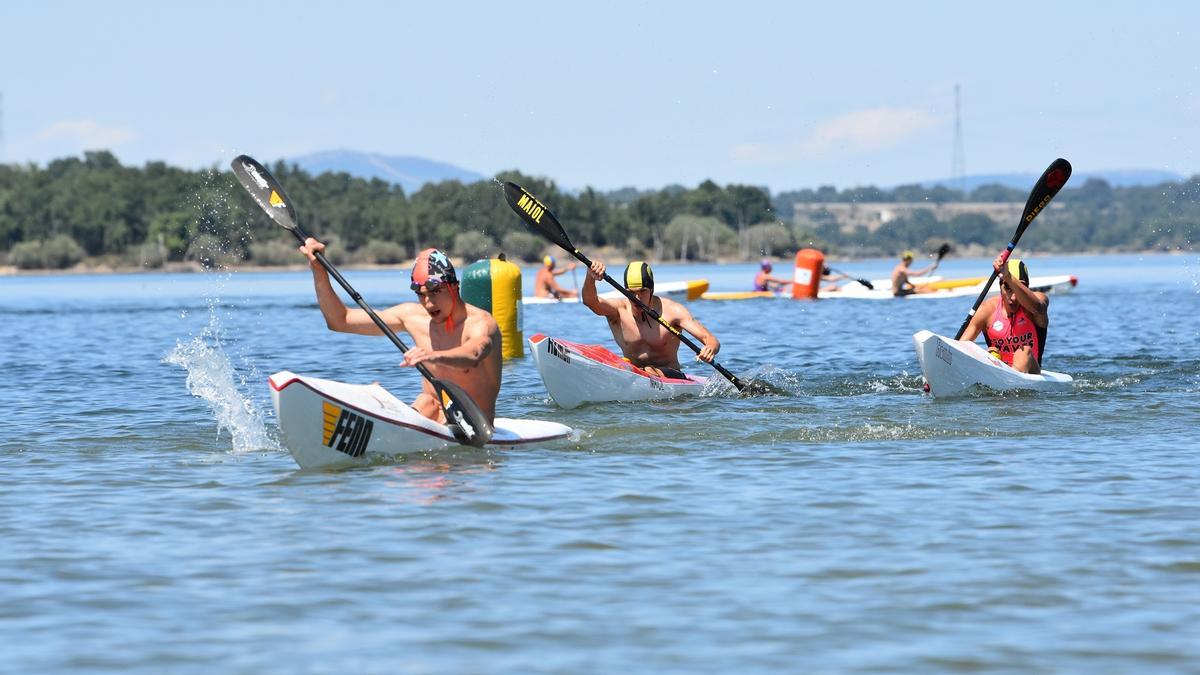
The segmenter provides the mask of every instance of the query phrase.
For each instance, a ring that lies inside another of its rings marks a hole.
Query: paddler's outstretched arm
[[[602,261],[594,260],[586,276],[580,293],[581,302],[596,314],[608,318],[619,316],[619,307],[599,298],[596,288],[596,281],[604,278],[606,267]]]
[[[338,332],[380,336],[382,332],[366,312],[362,309],[347,307],[334,291],[327,271],[315,258],[314,253],[326,249],[324,244],[310,237],[299,250],[309,259],[314,281],[314,285],[319,306],[329,329]],[[405,330],[404,323],[394,308],[376,312],[391,329],[398,331]]]
[[[937,269],[940,263],[940,260],[935,260],[932,264],[919,270],[909,270],[907,273],[909,277],[920,276],[924,276]]]

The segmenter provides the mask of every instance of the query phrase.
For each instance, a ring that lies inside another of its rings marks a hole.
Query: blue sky
[[[954,85],[961,84],[966,172],[1039,172],[1056,156],[1068,157],[1078,171],[1137,168],[1200,174],[1200,60],[1196,56],[1200,5],[1193,3],[1006,2],[850,3],[609,2],[605,3],[523,2],[506,3],[294,2],[133,3],[4,3],[0,8],[0,92],[3,96],[3,162],[39,162],[95,148],[111,148],[125,164],[157,160],[188,167],[211,166],[244,151],[265,161],[319,150],[344,148],[431,158],[487,174],[512,168],[553,178],[566,187],[693,185],[704,179],[785,189],[822,186],[888,185],[949,176],[952,156]]]

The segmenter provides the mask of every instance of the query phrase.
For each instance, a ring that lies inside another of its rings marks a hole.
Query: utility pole
[[[953,143],[951,176],[952,180],[961,191],[966,192],[965,177],[965,155],[961,119],[960,87],[957,83],[954,87],[955,105],[955,120],[954,139]]]

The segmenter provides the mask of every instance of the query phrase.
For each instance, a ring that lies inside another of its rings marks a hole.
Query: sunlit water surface
[[[979,395],[946,402],[924,396],[910,335],[923,328],[953,335],[972,301],[697,301],[689,307],[724,342],[719,360],[732,371],[777,383],[788,395],[737,399],[722,386],[714,396],[653,404],[610,404],[563,411],[549,401],[529,357],[505,365],[500,415],[559,420],[582,431],[578,440],[502,452],[456,449],[336,472],[300,472],[278,439],[265,378],[279,369],[353,382],[377,381],[409,401],[420,383],[385,339],[329,334],[316,308],[307,272],[0,278],[0,390],[6,403],[0,448],[0,660],[10,672],[654,672],[841,671],[1176,672],[1200,670],[1200,477],[1196,437],[1200,424],[1200,262],[1193,256],[1033,257],[1033,274],[1078,274],[1075,292],[1052,298],[1047,368],[1073,374],[1078,384],[1069,395]],[[605,324],[578,305],[527,307],[523,329],[579,341],[611,343]],[[376,308],[410,299],[406,271],[347,271],[347,276]],[[743,290],[754,266],[662,266],[658,280],[709,278],[714,290]],[[987,272],[987,260],[946,260],[942,274],[971,277]],[[842,265],[852,275],[887,276],[890,260]]]

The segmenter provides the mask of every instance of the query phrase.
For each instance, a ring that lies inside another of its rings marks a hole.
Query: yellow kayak
[[[677,301],[687,300],[689,301],[701,298],[709,287],[709,282],[705,279],[683,281],[663,282],[656,284],[655,291],[656,295],[668,297]],[[541,297],[527,296],[522,298],[522,305],[542,304],[578,303],[582,300],[577,296],[569,298],[558,299],[550,297]],[[612,299],[623,298],[622,294],[618,291],[613,290],[598,294],[601,298]]]
[[[987,277],[974,277],[968,278],[943,280],[924,283],[915,283],[914,285],[920,292],[920,289],[935,290],[949,289],[970,286],[977,286],[986,281]]]
[[[738,300],[758,298],[769,298],[790,297],[790,293],[784,293],[773,291],[747,291],[743,292],[706,292],[701,295],[699,299],[708,300]]]

